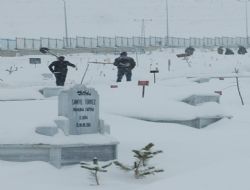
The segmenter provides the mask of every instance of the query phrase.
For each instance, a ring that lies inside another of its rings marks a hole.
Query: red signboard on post
[[[110,88],[118,88],[118,85],[111,85]]]
[[[149,85],[149,81],[138,81],[138,85],[141,86],[148,86]]]
[[[138,86],[143,86],[142,93],[142,97],[144,97],[145,91],[145,86],[148,86],[149,85],[149,81],[138,81]]]

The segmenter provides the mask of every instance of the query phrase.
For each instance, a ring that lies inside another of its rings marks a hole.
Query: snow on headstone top
[[[58,106],[59,116],[64,116],[68,118],[69,120],[69,134],[74,135],[87,134],[94,133],[98,133],[99,119],[99,96],[97,92],[97,91],[92,88],[87,88],[86,86],[82,85],[75,85],[75,86],[67,90],[62,91],[59,96],[59,102]]]

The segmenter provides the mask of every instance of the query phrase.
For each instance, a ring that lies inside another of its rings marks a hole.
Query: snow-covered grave
[[[39,90],[39,91],[43,96],[47,98],[50,97],[54,96],[58,96],[63,89],[62,87],[45,87]]]
[[[39,137],[34,143],[24,144],[26,143],[18,144],[16,143],[0,144],[0,159],[8,161],[43,161],[48,162],[59,168],[63,165],[76,164],[81,162],[79,161],[89,161],[96,157],[102,161],[113,160],[117,158],[117,147],[118,141],[110,136],[110,130],[108,125],[104,124],[104,121],[99,119],[99,95],[94,89],[86,87],[82,85],[76,85],[68,89],[62,91],[59,96],[58,106],[59,110],[58,111],[59,115],[55,122],[57,124],[36,127],[35,132],[40,135],[45,136],[45,141]],[[65,136],[63,142],[56,141],[59,135]],[[62,129],[63,134],[59,133]]]

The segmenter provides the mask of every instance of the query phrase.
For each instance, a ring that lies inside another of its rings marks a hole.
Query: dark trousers
[[[129,81],[131,81],[132,75],[132,71],[130,69],[122,68],[118,68],[117,79],[116,83],[117,82],[121,82],[122,79],[124,75],[126,76],[126,80]]]
[[[65,80],[66,80],[67,72],[66,73],[62,73],[58,72],[59,73],[54,73],[56,80],[56,85],[59,86],[64,86]]]

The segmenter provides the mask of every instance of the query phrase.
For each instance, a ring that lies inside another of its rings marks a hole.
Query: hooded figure
[[[67,66],[70,66],[76,68],[76,66],[68,61],[65,61],[65,57],[63,56],[59,56],[57,61],[52,62],[49,66],[49,70],[55,75],[56,81],[56,85],[59,86],[64,86],[64,85],[66,78],[68,69]]]
[[[127,52],[122,52],[121,54],[120,52],[120,57],[116,58],[113,64],[114,65],[117,67],[118,71],[117,75],[117,79],[116,82],[121,82],[122,79],[124,75],[126,76],[126,80],[129,81],[131,81],[132,75],[132,70],[135,66],[136,64],[133,58],[127,56]]]

